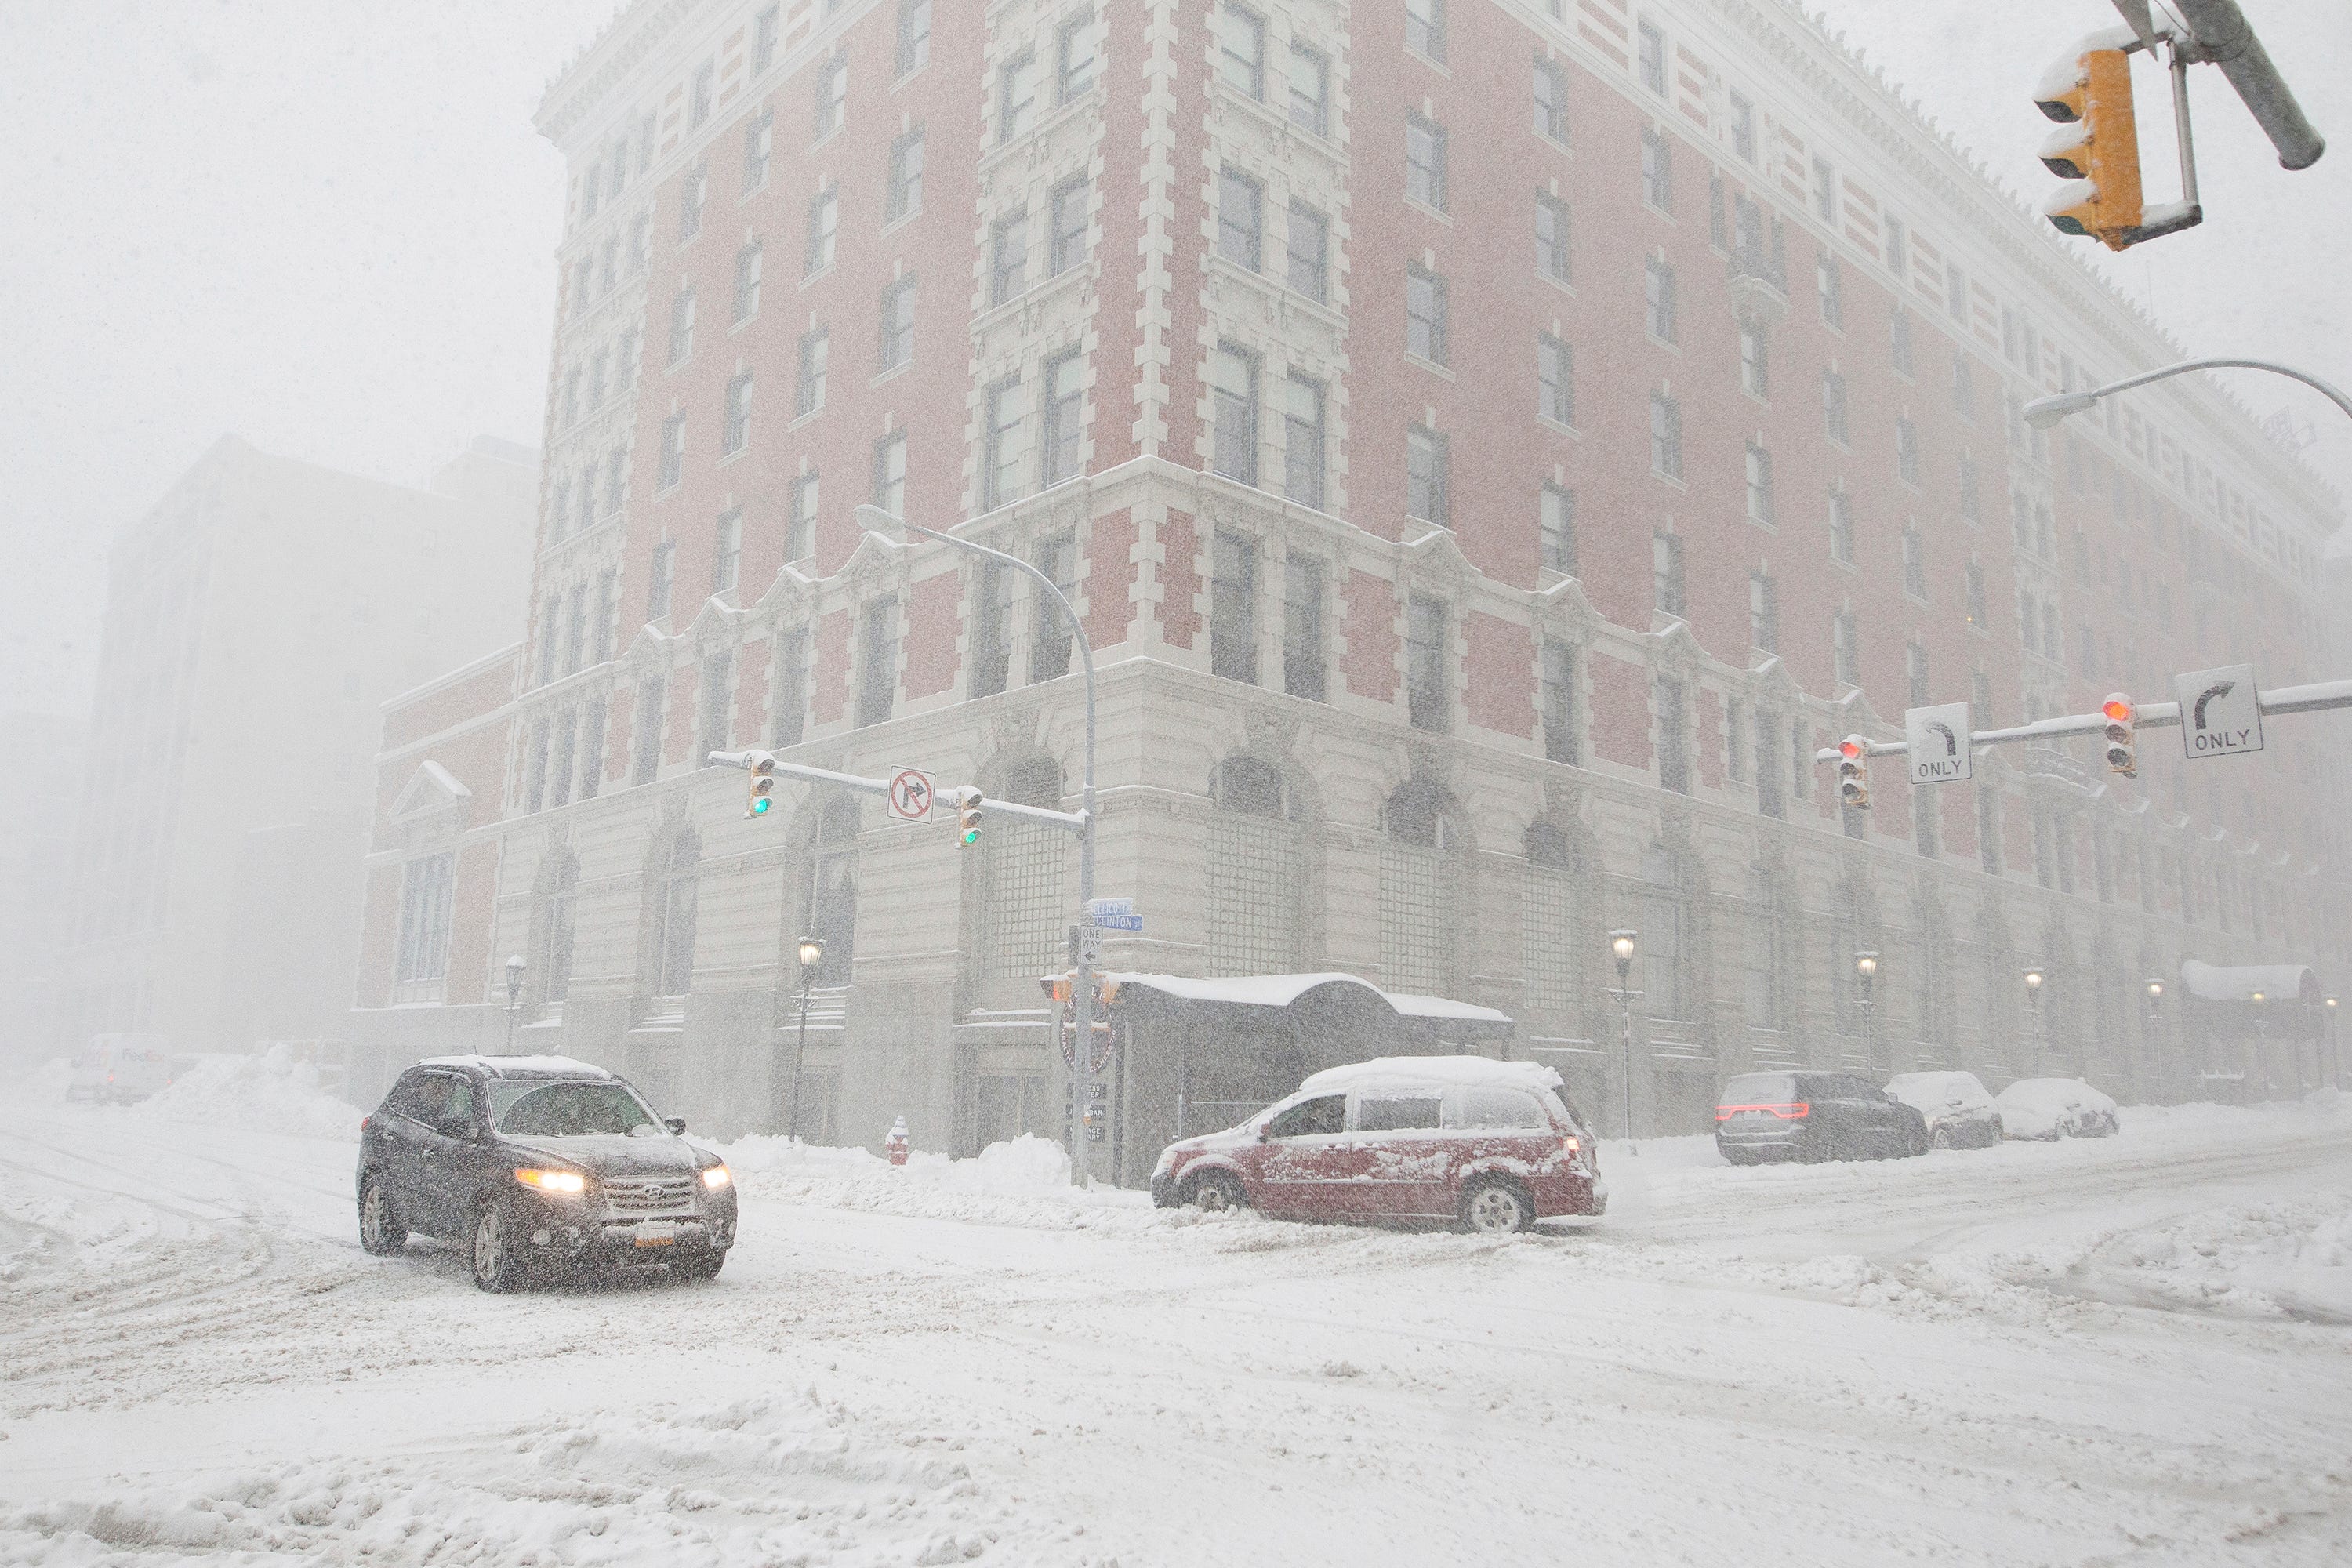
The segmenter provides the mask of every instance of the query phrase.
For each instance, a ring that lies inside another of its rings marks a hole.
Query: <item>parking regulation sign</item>
[[[1960,702],[1906,710],[1906,729],[1910,782],[1915,785],[1967,781],[1972,776],[1969,703]]]
[[[2242,665],[2177,675],[2174,680],[2185,753],[2190,760],[2246,754],[2264,749],[2260,702],[2252,666]]]
[[[935,793],[932,776],[929,773],[910,768],[900,768],[893,771],[888,781],[887,798],[887,816],[897,819],[919,822],[928,820]]]

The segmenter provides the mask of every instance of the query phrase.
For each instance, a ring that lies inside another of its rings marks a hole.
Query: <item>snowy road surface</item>
[[[744,1244],[716,1284],[480,1295],[454,1250],[419,1241],[404,1259],[367,1258],[352,1233],[351,1123],[322,1105],[296,1137],[160,1108],[73,1109],[11,1094],[0,1127],[0,1562],[893,1564],[1969,1563],[2346,1563],[2352,1549],[2352,1100],[2259,1110],[2126,1110],[2123,1137],[1861,1165],[1732,1171],[1699,1139],[1603,1151],[1613,1210],[1591,1227],[1497,1241],[1155,1212],[1131,1194],[1078,1198],[945,1161],[895,1173],[865,1157],[740,1147]]]

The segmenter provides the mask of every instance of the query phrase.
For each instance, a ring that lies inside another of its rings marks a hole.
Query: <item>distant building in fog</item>
[[[22,1064],[53,1053],[58,1031],[58,975],[75,805],[82,779],[85,728],[79,718],[18,710],[0,714],[0,1065]]]
[[[342,1030],[358,936],[361,866],[383,702],[459,662],[511,641],[520,631],[539,455],[512,444],[480,437],[420,490],[269,455],[226,436],[114,543],[66,921],[58,1044],[68,1047],[103,1030],[167,1033],[186,1048],[237,1048],[261,1039],[331,1037]]]
[[[860,535],[861,501],[1018,553],[1068,586],[1101,661],[1100,892],[1132,897],[1146,930],[1111,938],[1110,968],[1204,978],[1331,970],[1507,1014],[1511,1051],[1553,1060],[1608,1124],[1704,1131],[1722,1076],[1759,1066],[2090,1073],[2126,1095],[2185,1093],[2252,1069],[2235,1055],[2189,1060],[2143,989],[2186,961],[2311,964],[2342,985],[2352,918],[2345,817],[2320,795],[2348,753],[2341,718],[2281,721],[2267,756],[2184,764],[2175,731],[2147,732],[2137,781],[2106,773],[2089,741],[1996,749],[1969,783],[1913,788],[1882,758],[1868,811],[1843,810],[1816,751],[1852,731],[1895,739],[1906,706],[1969,700],[1980,728],[2093,710],[2111,689],[2168,700],[2172,672],[2248,659],[2273,686],[2321,676],[2316,561],[2339,501],[2214,384],[2184,377],[2042,433],[2021,418],[2027,399],[2178,359],[2178,347],[1795,5],[1748,0],[1204,3],[640,0],[550,87],[539,121],[569,168],[531,628],[525,648],[393,713],[355,1032],[389,1066],[458,1039],[498,1047],[507,953],[530,959],[521,1040],[610,1063],[698,1122],[775,1128],[788,1112],[803,932],[827,939],[799,1103],[805,1131],[872,1142],[903,1110],[922,1144],[962,1150],[1059,1121],[1061,1068],[1036,982],[1062,963],[1076,856],[1053,831],[992,823],[971,853],[863,797],[790,784],[758,822],[707,748],[772,745],[792,760],[869,775],[906,763],[1027,804],[1076,804],[1082,695],[1066,630],[1018,578],[949,549]],[[1244,1049],[1134,1053],[1117,1071],[1123,1174],[1137,1177],[1189,1103],[1260,1101],[1363,1044],[1282,1018]],[[1628,1052],[1605,935],[1639,928]]]

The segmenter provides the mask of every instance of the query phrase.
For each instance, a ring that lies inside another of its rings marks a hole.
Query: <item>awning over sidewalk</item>
[[[2261,965],[2219,966],[2191,959],[2182,962],[2180,976],[2190,995],[2200,1000],[2221,1003],[2247,1003],[2259,991],[2266,1001],[2278,1003],[2303,1002],[2315,1004],[2319,1001],[2319,986],[2313,971],[2305,965]]]
[[[1386,992],[1356,975],[1340,973],[1312,973],[1210,978],[1144,973],[1106,973],[1104,980],[1118,983],[1122,1004],[1140,1001],[1153,992],[1171,1000],[1255,1008],[1287,1009],[1303,1001],[1336,1000],[1348,995],[1380,1003],[1401,1019],[1431,1026],[1444,1037],[1464,1041],[1506,1037],[1512,1030],[1514,1019],[1496,1009],[1443,997]]]

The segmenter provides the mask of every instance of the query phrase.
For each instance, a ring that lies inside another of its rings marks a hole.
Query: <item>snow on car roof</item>
[[[1538,1062],[1496,1059],[1475,1056],[1384,1057],[1324,1069],[1307,1077],[1299,1092],[1332,1093],[1371,1086],[1440,1087],[1504,1087],[1535,1090],[1559,1090],[1563,1081],[1555,1068]]]
[[[2095,1109],[2114,1109],[2115,1103],[2108,1096],[2083,1080],[2073,1079],[2042,1078],[2018,1080],[2004,1088],[1998,1097],[2002,1105],[2059,1110],[2072,1104],[2082,1104]]]
[[[604,1079],[614,1077],[607,1069],[570,1058],[550,1055],[490,1057],[479,1055],[460,1055],[428,1058],[418,1065],[467,1068],[495,1077],[555,1076]]]
[[[1208,978],[1152,973],[1116,973],[1104,976],[1119,984],[1147,988],[1177,999],[1277,1008],[1287,1007],[1307,993],[1326,985],[1352,986],[1382,997],[1402,1017],[1444,1021],[1471,1022],[1508,1026],[1513,1021],[1509,1016],[1495,1009],[1443,997],[1387,992],[1351,973],[1331,972],[1305,973]]]

